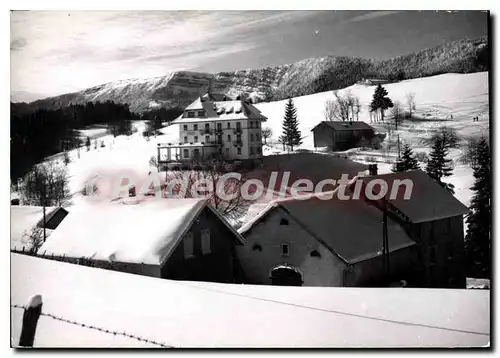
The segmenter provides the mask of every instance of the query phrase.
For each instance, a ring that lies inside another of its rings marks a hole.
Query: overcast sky
[[[294,62],[305,58],[323,56],[328,54],[372,58],[387,58],[419,50],[466,37],[472,38],[487,35],[487,13],[474,11],[449,12],[375,11],[283,11],[199,12],[189,11],[105,12],[77,11],[73,12],[51,11],[17,11],[11,13],[11,96],[13,100],[30,100],[79,90],[115,80],[161,76],[171,71],[182,70],[213,72],[262,67]]]

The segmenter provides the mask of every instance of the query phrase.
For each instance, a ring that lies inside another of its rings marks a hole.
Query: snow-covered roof
[[[405,186],[400,186],[400,191],[395,199],[390,199],[389,202],[405,215],[413,222],[416,223],[441,219],[461,215],[468,213],[468,208],[452,195],[450,192],[440,185],[421,170],[413,170],[411,171],[378,175],[364,178],[366,183],[374,179],[382,179],[387,183],[389,188],[397,187],[393,182],[408,179],[414,184],[409,201],[404,199],[404,194]]]
[[[166,280],[82,266],[11,253],[11,305],[25,305],[33,295],[41,295],[43,303],[42,312],[78,323],[72,324],[43,315],[39,319],[34,342],[34,347],[158,347],[154,343],[141,341],[121,333],[175,347],[415,347],[484,346],[490,342],[490,291],[479,290],[389,288],[345,288],[264,286],[206,283]],[[11,342],[14,347],[19,341],[23,309],[11,308]],[[104,330],[120,332],[116,336]]]
[[[311,129],[311,131],[314,131],[317,127],[321,125],[325,125],[330,128],[336,131],[362,130],[370,130],[374,131],[374,128],[369,125],[365,122],[361,121],[322,121]]]
[[[11,206],[11,216],[10,220],[11,226],[10,235],[11,249],[21,250],[23,246],[27,246],[24,237],[24,233],[36,227],[42,227],[43,215],[43,207],[39,206],[19,206]],[[59,207],[46,207],[46,221],[50,220],[51,216]],[[52,230],[46,230],[48,235]]]
[[[245,235],[272,210],[279,207],[292,217],[315,238],[329,249],[333,251],[343,260],[352,264],[378,256],[382,254],[382,234],[381,211],[363,200],[339,200],[338,195],[338,188],[332,191],[315,194],[303,195],[298,199],[291,197],[276,200],[270,203],[264,210],[238,230],[239,234]],[[387,223],[389,240],[389,250],[392,252],[415,244],[400,225],[388,217]]]
[[[199,98],[198,98],[186,108],[184,113],[190,110],[205,110],[207,117],[195,117],[191,118],[187,117],[183,114],[175,119],[172,123],[174,124],[208,122],[213,121],[239,120],[247,119],[267,121],[267,117],[263,116],[261,112],[253,105],[240,100],[212,101],[203,101]]]
[[[138,196],[129,198],[118,198],[111,201],[99,198],[86,200],[76,206],[39,250],[47,254],[62,255],[69,257],[85,257],[100,260],[157,265],[161,265],[173,251],[184,233],[188,230],[194,220],[203,208],[207,207],[217,214],[207,203],[206,199],[158,199],[154,197]],[[241,236],[232,230],[236,237],[240,240]],[[222,219],[226,226],[231,227]]]

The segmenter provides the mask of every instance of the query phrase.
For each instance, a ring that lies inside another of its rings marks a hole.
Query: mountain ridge
[[[221,92],[233,97],[245,92],[254,99],[277,100],[347,87],[364,78],[380,78],[394,81],[452,72],[461,73],[489,71],[489,52],[488,39],[484,37],[472,39],[464,39],[384,60],[366,59],[361,58],[329,55],[321,57],[304,59],[293,63],[261,68],[219,72],[215,74],[191,71],[177,71],[169,72],[165,75],[151,78],[134,78],[114,81],[91,87],[84,90],[46,98],[28,103],[32,109],[53,109],[78,103],[111,101],[129,105],[131,110],[138,113],[160,108],[183,108],[211,86],[212,91]]]

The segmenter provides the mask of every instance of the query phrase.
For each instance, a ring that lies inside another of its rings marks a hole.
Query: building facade
[[[341,151],[356,147],[362,140],[368,141],[372,139],[375,132],[373,128],[364,122],[332,121],[323,121],[313,128],[314,144],[315,147],[327,147],[331,150],[336,151]]]
[[[159,161],[176,162],[188,161],[201,162],[212,159],[222,159],[226,161],[232,161],[262,158],[262,122],[267,120],[254,105],[241,100],[233,100],[221,95],[216,96],[207,94],[196,100],[186,108],[183,114],[171,123],[179,125],[179,143],[170,143],[163,146]]]
[[[292,281],[291,285],[340,287],[345,286],[384,286],[389,281],[398,281],[408,279],[414,262],[414,242],[395,221],[388,219],[389,249],[391,272],[386,272],[383,262],[383,230],[381,220],[381,212],[376,208],[362,201],[343,202],[334,197],[328,200],[319,200],[313,196],[306,200],[284,199],[273,202],[252,221],[242,227],[239,231],[245,238],[246,244],[237,248],[237,255],[249,284],[280,284]],[[274,274],[277,270],[281,271],[279,278]],[[288,269],[288,275],[284,276],[285,269]]]

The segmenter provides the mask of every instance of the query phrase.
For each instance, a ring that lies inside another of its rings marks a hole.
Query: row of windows
[[[192,232],[189,232],[185,237],[183,242],[184,244],[184,256],[186,259],[194,257],[194,237]],[[201,253],[204,255],[211,253],[210,246],[210,230],[209,228],[201,230]]]
[[[198,117],[205,117],[206,113],[205,110],[199,110],[197,111],[188,111],[187,113],[187,117],[189,118],[193,118],[197,116]]]
[[[281,244],[281,256],[288,257],[290,254],[290,249],[289,244]],[[321,254],[317,250],[313,250],[310,252],[310,256],[312,257],[316,257],[321,258]],[[253,251],[258,251],[262,252],[262,246],[259,244],[254,244],[252,248]]]
[[[260,128],[259,122],[257,121],[249,121],[249,128],[252,129],[256,129]],[[197,123],[194,123],[192,129],[194,131],[196,131],[202,128],[200,127]],[[191,130],[189,124],[184,124],[183,126],[183,130],[186,131]],[[207,132],[208,131],[210,130],[210,126],[209,122],[204,124],[204,128]],[[236,122],[236,129],[241,130],[241,122]],[[231,122],[226,122],[226,127],[227,129],[231,129]],[[222,130],[222,123],[217,123],[217,128],[218,130]],[[189,111],[188,114],[190,113]]]
[[[261,146],[254,149],[254,147],[250,147],[250,155],[258,154],[262,154]],[[190,159],[191,157],[190,152],[188,148],[184,148],[183,151],[183,158],[186,159]],[[241,147],[237,147],[237,155],[241,155],[242,153],[242,149]],[[229,148],[225,148],[227,156],[229,153]],[[195,152],[199,153],[199,149],[194,149],[193,152]]]
[[[250,134],[250,142],[259,141],[260,141],[260,136],[259,134],[255,134],[255,136],[252,134]],[[207,135],[203,138],[205,139],[205,143],[209,143],[210,141],[210,137],[211,136]],[[196,143],[197,143],[199,138],[196,134],[193,138],[194,139],[193,142]],[[238,142],[242,142],[241,135],[237,135],[236,139]],[[227,137],[227,141],[230,142],[231,142],[232,138],[230,134],[228,134]],[[184,143],[188,143],[188,136],[184,136]]]

